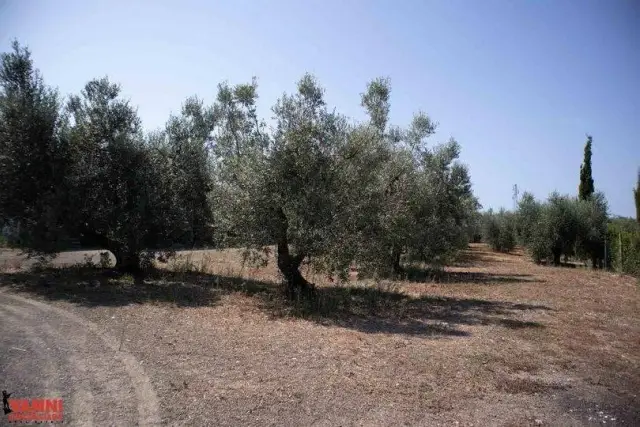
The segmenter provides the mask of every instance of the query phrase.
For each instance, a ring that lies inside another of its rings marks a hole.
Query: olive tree
[[[323,98],[323,91],[312,77],[307,75],[298,84],[296,95],[285,95],[274,105],[275,127],[272,132],[267,133],[265,125],[258,120],[255,108],[257,83],[234,86],[220,85],[215,110],[218,121],[214,135],[214,151],[216,158],[217,204],[224,208],[220,215],[229,244],[242,246],[252,249],[260,249],[266,244],[276,244],[278,266],[291,292],[298,290],[308,291],[312,287],[301,274],[299,268],[305,258],[322,254],[331,240],[336,238],[332,233],[333,218],[340,209],[338,204],[337,153],[347,139],[348,127],[345,119],[327,108]]]
[[[72,119],[69,134],[71,143],[72,167],[68,177],[73,214],[68,228],[79,234],[86,242],[111,251],[115,256],[119,268],[137,273],[147,266],[157,251],[169,252],[178,245],[193,245],[206,239],[213,221],[209,196],[212,186],[209,154],[207,149],[211,119],[197,99],[187,99],[180,116],[170,118],[165,130],[144,136],[136,110],[128,102],[120,97],[120,87],[104,78],[90,81],[80,95],[71,97],[68,106]]]
[[[69,204],[73,208],[66,226],[80,237],[84,244],[109,250],[115,255],[117,267],[137,274],[144,262],[143,252],[146,248],[166,245],[169,240],[167,225],[174,219],[161,207],[170,208],[174,201],[170,200],[163,204],[156,198],[162,194],[154,185],[160,186],[164,184],[157,168],[153,168],[154,162],[152,152],[148,150],[137,113],[129,102],[119,97],[120,87],[105,78],[90,81],[79,95],[71,96],[67,106],[72,120],[69,132],[71,151],[71,168],[66,178],[69,183]]]
[[[474,220],[475,214],[481,206],[473,194],[469,172],[466,166],[459,161],[460,147],[456,140],[451,139],[446,143],[425,151],[422,156],[422,161],[418,169],[424,178],[419,187],[423,193],[416,198],[419,208],[414,217],[416,230],[413,235],[416,239],[411,249],[415,256],[427,263],[445,263],[454,254],[468,245],[468,239],[465,231]]]
[[[591,259],[592,268],[597,268],[600,261],[604,260],[604,256],[605,238],[607,233],[608,215],[608,205],[604,194],[600,192],[596,192],[591,195],[591,197],[585,200],[576,200],[578,216],[577,247],[577,254],[583,259]]]
[[[516,232],[519,242],[524,246],[528,246],[538,232],[538,222],[540,218],[542,209],[541,203],[536,200],[532,193],[524,192],[518,204],[518,208],[516,212]]]
[[[0,217],[20,230],[19,245],[31,253],[52,255],[66,248],[70,239],[78,239],[85,245],[109,250],[115,255],[118,268],[134,273],[139,280],[157,251],[171,250],[177,244],[195,244],[210,235],[212,219],[209,195],[212,185],[209,150],[210,115],[195,98],[188,100],[180,116],[172,118],[164,131],[145,135],[136,111],[120,94],[120,87],[105,78],[89,81],[79,95],[72,95],[64,106],[56,91],[47,87],[33,64],[29,51],[14,43],[12,52],[3,54],[0,75],[0,174],[3,184],[0,189]]]
[[[214,111],[216,122],[213,139],[215,163],[215,204],[219,209],[216,218],[228,245],[247,247],[249,255],[258,255],[269,243],[276,246],[278,266],[290,292],[312,288],[298,268],[305,259],[313,258],[315,267],[344,276],[349,266],[355,262],[361,269],[373,274],[399,271],[402,254],[431,261],[465,244],[464,226],[476,207],[466,167],[457,162],[460,147],[453,141],[432,149],[426,147],[425,139],[434,132],[435,126],[426,115],[418,113],[407,130],[388,126],[390,85],[386,79],[371,81],[361,99],[370,120],[355,124],[326,106],[323,90],[312,76],[306,75],[298,82],[297,93],[283,96],[274,107],[274,125],[270,129],[256,115],[257,86],[255,82],[238,86],[220,85]]]
[[[470,179],[466,167],[458,161],[460,147],[455,140],[432,147],[427,146],[427,139],[435,133],[436,126],[426,114],[420,112],[415,115],[409,127],[405,129],[388,125],[390,84],[385,78],[371,81],[361,99],[370,119],[352,129],[340,169],[343,173],[344,205],[351,207],[345,220],[336,223],[345,227],[340,244],[335,248],[350,248],[342,259],[355,261],[362,272],[377,275],[402,274],[401,258],[435,264],[446,262],[447,257],[468,243],[466,230],[479,206],[471,191]]]
[[[496,214],[491,209],[484,215],[484,237],[486,242],[489,243],[493,250],[501,252],[508,252],[512,251],[516,243],[516,221],[514,213],[502,209]]]
[[[68,158],[68,142],[64,134],[66,120],[62,110],[62,104],[57,91],[47,86],[33,63],[29,50],[13,41],[11,52],[1,54],[0,64],[0,221],[18,232],[17,243],[30,253],[54,253],[65,245],[66,234],[62,224],[68,210],[64,195],[65,191],[64,178],[69,165]]]
[[[525,193],[520,203],[517,214],[518,236],[536,262],[540,262],[544,259],[552,260],[554,264],[559,265],[562,257],[576,256],[580,259],[590,259],[593,267],[597,267],[600,260],[604,260],[604,248],[608,219],[608,211],[606,199],[602,193],[596,192],[586,199],[581,199],[576,197],[562,196],[557,193],[552,193],[546,202],[542,203],[536,201],[530,193]]]
[[[173,226],[179,229],[178,243],[192,247],[213,244],[213,228],[214,220],[211,205],[211,196],[213,188],[213,167],[210,154],[211,134],[216,121],[211,108],[205,108],[203,102],[196,97],[190,97],[185,101],[180,115],[171,116],[162,135],[166,151],[165,162],[169,162],[167,175],[172,179],[165,181],[165,185],[172,185],[175,196],[176,209],[178,218]]]

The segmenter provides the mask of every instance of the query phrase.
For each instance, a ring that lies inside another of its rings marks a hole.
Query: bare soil
[[[0,254],[0,285],[4,290],[53,304],[82,316],[123,342],[123,347],[139,360],[159,399],[162,422],[167,425],[295,425],[358,426],[390,425],[529,426],[640,425],[640,286],[635,278],[581,268],[536,266],[521,253],[495,254],[482,245],[472,245],[457,263],[435,279],[417,274],[411,280],[373,284],[354,279],[348,286],[337,286],[327,277],[313,276],[319,287],[319,299],[313,306],[286,303],[280,295],[274,264],[258,269],[242,268],[238,251],[202,251],[185,253],[142,286],[133,287],[132,280],[82,268],[24,272],[14,254]]]

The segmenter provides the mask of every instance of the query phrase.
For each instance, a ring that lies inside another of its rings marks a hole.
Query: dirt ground
[[[355,282],[343,288],[323,277],[313,278],[320,285],[318,301],[313,307],[285,303],[280,296],[273,265],[259,269],[241,268],[237,251],[183,253],[166,270],[136,288],[130,279],[84,269],[24,272],[13,254],[0,254],[0,285],[2,289],[64,308],[98,325],[105,333],[122,341],[122,348],[139,360],[159,399],[162,422],[167,425],[346,426],[401,425],[413,426],[640,425],[640,286],[635,278],[581,268],[535,266],[521,253],[504,255],[492,253],[484,245],[473,245],[458,262],[435,280],[426,278],[374,285]]]

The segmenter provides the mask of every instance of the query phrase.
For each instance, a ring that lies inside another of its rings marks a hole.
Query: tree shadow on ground
[[[166,303],[181,307],[211,306],[218,303],[221,296],[231,293],[240,293],[254,298],[258,306],[272,318],[299,317],[325,325],[332,325],[354,329],[366,333],[385,333],[436,337],[447,336],[466,336],[471,334],[458,328],[467,325],[492,325],[513,329],[545,327],[541,323],[516,319],[518,314],[526,311],[551,310],[545,306],[513,303],[509,302],[432,296],[412,297],[397,291],[378,287],[348,286],[318,287],[312,300],[298,298],[293,301],[284,298],[281,284],[211,274],[156,271],[141,285],[134,285],[132,280],[109,269],[74,268],[70,269],[47,269],[38,271],[0,274],[0,287],[43,297],[53,301],[65,301],[88,307],[154,303]]]
[[[555,264],[550,260],[543,260],[537,263],[537,264],[541,266],[555,267],[559,267],[572,269],[579,268],[587,268],[588,266],[583,263],[577,262],[560,262],[559,264]]]
[[[640,426],[640,402],[635,393],[638,389],[626,389],[620,390],[620,386],[616,386],[608,389],[600,388],[585,396],[570,390],[560,393],[557,400],[567,413],[571,413],[586,425],[593,425],[594,421],[603,423],[609,420],[613,425]]]
[[[300,316],[309,318],[325,324],[347,327],[368,333],[385,333],[415,335],[468,336],[470,332],[457,329],[461,326],[484,325],[494,325],[511,329],[532,328],[544,328],[541,323],[516,319],[518,314],[525,311],[542,310],[551,310],[543,305],[519,304],[508,302],[436,296],[413,297],[399,292],[369,287],[349,287],[336,286],[318,288],[315,301],[295,301],[287,310]],[[272,307],[268,310],[277,315],[279,307]]]
[[[520,262],[521,258],[526,255],[521,249],[516,249],[509,252],[501,252],[495,251],[488,247],[481,248],[475,247],[473,248],[469,248],[458,253],[449,265],[455,267],[476,267],[480,264],[492,264],[516,262]],[[507,257],[513,257],[516,258],[512,260]]]
[[[410,266],[404,269],[403,279],[414,282],[431,282],[452,284],[461,283],[486,284],[523,283],[543,282],[545,281],[529,274],[511,274],[503,275],[481,272],[455,272],[438,269],[432,269]]]
[[[88,307],[105,306],[123,306],[131,304],[160,303],[167,303],[182,307],[195,307],[215,304],[220,296],[207,286],[203,286],[202,281],[182,280],[175,276],[162,277],[154,274],[142,284],[134,284],[133,278],[111,269],[101,269],[86,267],[71,267],[69,268],[49,268],[26,272],[8,273],[0,273],[0,287],[41,296],[52,301],[61,300]]]
[[[455,259],[453,259],[450,265],[456,267],[467,267],[476,266],[480,263],[487,263],[496,262],[495,257],[497,255],[489,250],[468,249],[460,252],[456,255]]]

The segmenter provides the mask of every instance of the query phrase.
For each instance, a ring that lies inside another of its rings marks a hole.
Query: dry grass
[[[633,278],[579,268],[536,267],[521,254],[494,254],[482,245],[473,245],[454,266],[430,281],[417,281],[425,277],[415,273],[411,279],[375,287],[370,283],[356,281],[343,288],[320,276],[312,278],[320,286],[320,301],[313,307],[290,305],[279,297],[277,272],[272,264],[265,268],[242,267],[238,251],[198,251],[181,254],[167,269],[140,288],[120,278],[81,269],[46,277],[13,272],[0,276],[1,285],[52,301],[85,315],[113,333],[127,323],[126,347],[145,365],[162,400],[164,421],[171,425],[465,425],[583,425],[639,425],[640,359],[639,287]]]
[[[169,260],[167,264],[157,263],[157,267],[171,271],[196,272],[206,274],[213,274],[228,277],[244,278],[250,280],[276,283],[282,280],[277,268],[274,255],[275,247],[267,247],[269,255],[265,258],[269,261],[265,267],[259,267],[243,262],[242,251],[238,249],[230,249],[219,251],[206,250],[178,252],[175,257]],[[314,271],[312,265],[304,263],[300,269],[307,279],[319,286],[329,286],[335,283],[335,279],[325,274],[320,274]],[[356,278],[356,274],[352,271],[351,278]]]
[[[15,256],[16,252],[12,250],[3,248],[0,247],[0,273],[12,273],[20,271],[23,267],[24,261],[21,257]]]

